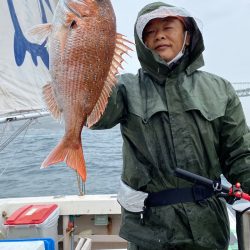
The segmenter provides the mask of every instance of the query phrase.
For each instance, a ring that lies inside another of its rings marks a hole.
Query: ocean
[[[33,122],[28,129],[24,131],[5,148],[0,153],[0,198],[15,197],[51,196],[64,195],[79,195],[77,176],[74,170],[68,167],[63,163],[51,166],[45,169],[40,169],[41,163],[62,137],[64,133],[64,126],[48,117],[38,119]],[[84,127],[82,134],[83,148],[87,169],[87,180],[85,184],[85,194],[112,194],[117,193],[122,167],[122,139],[120,133],[120,127],[117,126],[111,129],[94,131]],[[7,125],[0,125],[0,145],[6,140],[6,138],[25,122],[12,122]]]

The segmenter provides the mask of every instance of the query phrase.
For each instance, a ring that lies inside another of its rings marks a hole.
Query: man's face
[[[151,49],[158,54],[161,58],[167,62],[171,61],[181,50],[183,45],[185,32],[183,23],[178,19],[173,17],[163,18],[157,18],[150,21],[146,26],[143,32],[143,39],[146,46]],[[189,45],[190,38],[188,33],[186,40],[185,45]]]

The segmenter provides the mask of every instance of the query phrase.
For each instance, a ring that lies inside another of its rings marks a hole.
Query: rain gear
[[[102,119],[92,128],[97,129],[111,128],[120,122],[121,132],[123,139],[123,165],[122,180],[133,189],[148,192],[156,192],[166,189],[189,187],[193,185],[174,176],[174,169],[178,167],[211,179],[218,179],[222,173],[226,176],[231,183],[241,182],[245,192],[250,191],[250,135],[239,99],[230,83],[218,76],[199,70],[204,64],[202,54],[204,47],[201,33],[192,17],[185,17],[187,28],[191,35],[191,42],[184,55],[176,64],[169,68],[161,59],[156,57],[140,40],[135,29],[135,40],[138,57],[142,66],[137,75],[126,74],[119,76],[119,84],[113,91]],[[215,249],[225,249],[229,243],[229,223],[225,201],[214,197],[208,199],[198,203],[190,202],[150,208],[146,212],[144,226],[140,222],[140,214],[122,210],[122,220],[120,236],[145,249],[166,249],[171,246],[188,244]],[[156,9],[160,6],[171,6],[166,4],[158,2],[147,6],[140,12],[138,16]]]

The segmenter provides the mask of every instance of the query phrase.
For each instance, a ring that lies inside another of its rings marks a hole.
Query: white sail
[[[4,121],[3,117],[7,117],[11,114],[16,113],[26,113],[30,111],[37,111],[43,115],[41,111],[45,109],[45,105],[42,98],[42,87],[50,79],[48,70],[49,62],[49,57],[45,41],[41,44],[35,44],[28,40],[26,33],[33,25],[50,22],[52,18],[54,9],[57,1],[53,0],[2,0],[0,6],[0,79],[0,120]]]

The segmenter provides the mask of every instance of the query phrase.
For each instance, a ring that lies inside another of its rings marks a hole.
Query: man
[[[216,197],[210,190],[190,183],[175,176],[175,168],[181,168],[214,180],[219,179],[222,172],[232,184],[239,180],[247,193],[250,189],[250,135],[239,99],[230,83],[218,76],[199,70],[204,64],[202,54],[204,47],[202,35],[194,19],[184,10],[158,1],[144,7],[139,14],[135,26],[135,40],[138,57],[142,66],[137,75],[127,74],[119,76],[119,84],[113,91],[104,115],[94,128],[110,128],[120,123],[123,140],[123,168],[121,189],[118,199],[122,206],[122,221],[120,235],[129,241],[129,249],[145,250],[162,249],[192,249],[203,250],[227,249],[229,242],[229,225],[225,201]],[[142,204],[145,208],[138,209],[138,204]]]

